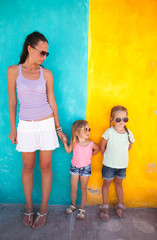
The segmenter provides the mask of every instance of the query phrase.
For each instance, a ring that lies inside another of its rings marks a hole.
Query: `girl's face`
[[[115,117],[111,118],[111,121],[114,122],[115,127],[118,127],[123,128],[126,124],[128,122],[127,113],[126,111],[117,110],[119,111],[115,111],[114,116]]]
[[[79,128],[77,132],[77,136],[81,138],[88,139],[90,135],[90,129],[88,124],[87,124],[81,128]]]
[[[48,52],[48,44],[47,42],[39,41],[37,45],[34,47],[29,46],[28,50],[30,58],[31,58],[33,62],[38,64],[40,65],[44,62],[47,57],[49,53]]]

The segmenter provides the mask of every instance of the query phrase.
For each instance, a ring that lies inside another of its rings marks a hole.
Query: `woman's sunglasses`
[[[31,47],[34,49],[38,51],[42,57],[46,56],[47,58],[49,54],[49,52],[41,51],[34,47]]]
[[[83,128],[79,128],[86,132],[90,132],[91,130],[91,128],[81,127]]]
[[[130,120],[126,117],[124,118],[117,118],[114,120],[117,124],[118,123],[122,121],[125,122],[125,123],[129,121]]]

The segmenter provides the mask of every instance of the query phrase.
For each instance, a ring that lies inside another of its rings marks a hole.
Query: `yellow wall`
[[[157,207],[157,116],[154,111],[157,110],[157,1],[151,0],[89,0],[89,32],[88,67],[87,98],[87,119],[92,129],[91,135],[91,139],[99,144],[103,133],[109,126],[109,119],[110,109],[115,105],[123,105],[128,108],[130,122],[127,125],[134,135],[136,141],[133,145],[132,149],[129,153],[130,161],[127,170],[127,176],[123,183],[124,189],[124,204],[129,207]],[[89,180],[87,198],[87,204],[98,204],[102,203],[102,198],[101,194],[102,182],[101,170],[102,166],[102,157],[100,153],[92,158],[92,175]],[[109,203],[114,206],[117,202],[114,185],[112,184],[109,195]]]

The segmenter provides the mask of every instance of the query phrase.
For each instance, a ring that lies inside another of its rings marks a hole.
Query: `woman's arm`
[[[102,140],[100,144],[100,150],[102,154],[103,155],[106,149],[107,144],[107,140],[104,138],[102,138]]]
[[[100,150],[98,145],[94,143],[93,142],[92,149],[92,155],[94,155],[98,153],[99,151]]]
[[[10,124],[11,130],[9,135],[9,139],[11,140],[13,144],[17,144],[17,140],[16,123],[16,109],[17,105],[16,90],[16,79],[18,75],[18,66],[12,65],[14,66],[10,66],[7,71],[8,90],[9,100],[9,110]]]
[[[46,69],[42,69],[44,70],[44,74],[47,85],[47,91],[48,101],[53,111],[55,124],[56,128],[58,128],[60,126],[59,121],[58,110],[57,105],[55,99],[53,88],[53,77],[52,72]],[[61,131],[62,132],[58,132],[58,135],[62,141],[66,138],[65,134]]]

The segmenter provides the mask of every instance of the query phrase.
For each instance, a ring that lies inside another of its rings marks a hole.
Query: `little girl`
[[[106,130],[102,136],[102,140],[100,145],[100,149],[103,156],[103,161],[102,176],[104,180],[102,190],[103,204],[100,208],[100,216],[101,220],[105,221],[109,221],[108,207],[109,209],[108,202],[108,198],[109,188],[112,181],[115,177],[115,183],[116,191],[118,199],[118,204],[116,207],[116,212],[121,219],[123,216],[123,212],[125,208],[123,204],[123,191],[122,182],[126,175],[126,168],[128,165],[128,150],[130,150],[134,141],[135,141],[133,135],[130,130],[127,129],[126,124],[129,120],[127,116],[128,115],[126,107],[121,106],[114,106],[111,111],[110,128]],[[111,127],[111,122],[113,122],[113,127]]]
[[[90,135],[90,129],[87,121],[83,120],[78,120],[73,123],[72,128],[72,136],[69,147],[67,143],[66,137],[63,141],[66,152],[69,153],[73,151],[73,157],[71,161],[70,173],[71,175],[71,195],[72,205],[71,205],[65,210],[65,214],[69,215],[73,213],[76,209],[77,188],[78,186],[79,177],[80,177],[81,187],[81,205],[77,215],[76,219],[81,220],[83,220],[85,216],[85,206],[87,194],[87,186],[89,177],[91,174],[91,161],[92,155],[94,155],[99,152],[99,147],[93,142],[88,139]]]

